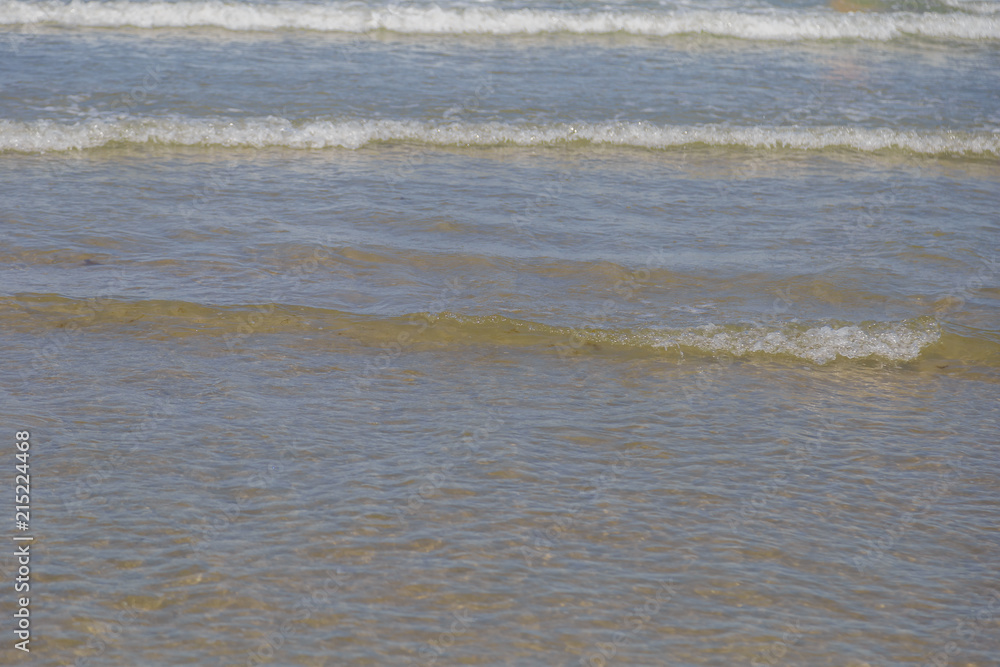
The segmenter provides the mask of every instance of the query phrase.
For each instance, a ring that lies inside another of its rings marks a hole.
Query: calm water
[[[12,624],[2,640],[3,665],[619,665],[988,666],[1000,655],[1000,455],[997,450],[1000,374],[1000,5],[993,2],[917,1],[475,2],[411,3],[0,0],[0,424],[32,433],[32,654],[13,650]],[[11,583],[17,562],[5,551],[0,570]],[[0,603],[11,614],[16,603],[11,584]]]

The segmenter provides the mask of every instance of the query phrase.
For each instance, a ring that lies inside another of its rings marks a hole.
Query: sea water
[[[281,1],[0,0],[0,413],[9,471],[4,506],[14,521],[15,432],[31,432],[31,655],[16,650],[12,622],[3,638],[3,664],[72,665],[993,665],[1000,654],[998,387],[1000,380],[1000,4],[954,0],[775,0],[378,3]],[[18,561],[9,547],[2,560],[5,614],[15,611]]]

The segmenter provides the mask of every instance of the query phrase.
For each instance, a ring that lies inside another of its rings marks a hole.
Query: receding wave
[[[662,37],[687,34],[697,34],[753,40],[779,40],[786,41],[852,39],[886,41],[908,36],[960,39],[991,40],[1000,39],[1000,22],[980,12],[926,13],[895,12],[838,14],[830,11],[796,12],[775,10],[756,13],[728,11],[565,11],[471,7],[404,6],[377,8],[292,2],[276,4],[233,4],[214,0],[166,2],[132,2],[116,0],[81,2],[3,0],[0,4],[0,25],[49,25],[65,27],[120,28],[133,27],[146,29],[208,27],[239,31],[305,30],[328,32],[359,33],[386,31],[408,34],[438,34],[532,35],[549,33],[600,34],[620,33]]]
[[[155,144],[172,146],[217,146],[239,148],[285,147],[294,149],[359,148],[380,142],[411,142],[444,146],[511,146],[530,147],[573,144],[584,144],[656,149],[698,145],[768,149],[817,150],[839,148],[868,152],[898,150],[930,155],[945,154],[975,156],[1000,155],[1000,133],[976,133],[940,130],[926,131],[837,127],[794,128],[772,127],[738,127],[718,125],[682,126],[661,126],[642,122],[528,124],[454,122],[445,124],[416,121],[373,120],[292,122],[281,117],[235,120],[155,119],[95,120],[69,124],[46,120],[29,122],[0,120],[0,152],[36,152],[81,150],[126,144]]]
[[[24,294],[0,298],[0,320],[5,328],[30,329],[42,346],[58,335],[85,335],[89,330],[161,338],[201,336],[218,338],[220,350],[252,345],[269,335],[294,335],[303,345],[381,349],[445,349],[450,346],[491,346],[529,348],[563,356],[616,353],[662,356],[677,359],[783,359],[823,365],[839,361],[894,363],[945,360],[941,368],[959,358],[966,364],[1000,365],[1000,336],[945,329],[932,317],[890,322],[734,323],[682,328],[586,328],[554,325],[494,315],[477,316],[448,313],[414,313],[390,318],[287,304],[220,306],[165,300],[134,301],[106,298],[83,300],[43,294]]]

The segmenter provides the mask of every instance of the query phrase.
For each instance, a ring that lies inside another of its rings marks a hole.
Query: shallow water
[[[5,664],[543,665],[992,665],[999,650],[997,388],[1000,377],[1000,287],[997,277],[1000,34],[995,3],[886,3],[879,12],[840,13],[811,2],[469,4],[25,2],[0,2],[0,303],[1,422],[33,436],[32,655],[3,646]],[[17,563],[7,553],[0,568],[12,580]]]

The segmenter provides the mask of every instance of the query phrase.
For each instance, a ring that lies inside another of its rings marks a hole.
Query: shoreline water
[[[32,437],[31,664],[479,665],[992,664],[998,652],[991,583],[997,579],[997,391],[1000,363],[1000,284],[997,279],[1000,53],[996,3],[888,0],[886,11],[839,13],[824,0],[579,1],[544,4],[450,1],[439,5],[323,2],[0,1],[0,357],[0,423]],[[11,581],[19,564],[0,555],[0,576]]]

